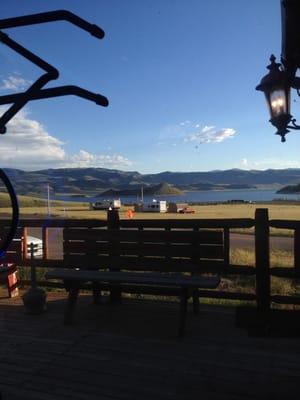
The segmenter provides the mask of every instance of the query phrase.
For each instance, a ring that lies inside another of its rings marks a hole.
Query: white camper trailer
[[[137,204],[135,206],[135,212],[154,212],[163,213],[167,212],[167,202],[165,201],[159,201],[153,200],[152,202],[148,202]]]

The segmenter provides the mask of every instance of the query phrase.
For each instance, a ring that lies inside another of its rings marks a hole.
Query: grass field
[[[191,207],[196,211],[192,214],[160,213],[134,213],[134,219],[188,219],[199,218],[203,219],[224,218],[254,218],[256,208],[269,208],[269,219],[277,219],[300,220],[300,206],[292,204],[258,204],[230,204],[208,205],[199,205]],[[80,203],[51,201],[51,216],[55,218],[74,219],[106,219],[106,211],[98,210],[89,210],[89,203]],[[37,199],[25,196],[19,196],[20,212],[20,217],[45,218],[48,212],[45,199]],[[11,212],[8,197],[0,193],[0,217],[8,216]],[[271,229],[271,234],[281,236],[291,236],[292,232],[287,230]],[[120,211],[120,219],[128,219],[126,212],[130,207],[122,207]],[[234,230],[241,233],[252,233],[253,229],[244,229]]]
[[[239,204],[199,205],[191,207],[196,212],[192,214],[166,213],[135,213],[133,217],[138,219],[157,218],[164,219],[177,218],[181,219],[206,218],[254,218],[256,208],[269,208],[269,219],[283,219],[300,220],[300,205],[278,204],[257,204]],[[56,217],[63,216],[70,218],[97,218],[102,219],[106,217],[106,211],[98,210],[89,210],[89,203],[79,203],[55,201],[51,201],[51,214]],[[26,196],[18,196],[20,209],[22,215],[37,215],[44,216],[47,212],[47,205],[45,199],[37,199]],[[10,213],[10,204],[7,198],[3,199],[0,193],[0,213]],[[126,212],[129,208],[133,209],[133,207],[121,207],[120,214],[120,218],[127,218]]]
[[[255,204],[229,204],[207,205],[198,205],[190,207],[196,211],[192,214],[161,213],[134,213],[134,219],[188,219],[199,218],[203,219],[224,218],[254,218],[256,208],[269,208],[269,219],[277,219],[300,220],[300,206],[295,204],[275,204],[257,203]],[[51,201],[51,211],[50,215],[55,218],[74,219],[106,219],[106,211],[94,210],[89,210],[89,203],[77,203],[71,202]],[[18,196],[20,208],[20,217],[33,218],[45,218],[48,214],[47,203],[45,199],[40,199],[28,196]],[[11,211],[8,195],[4,193],[0,193],[0,217],[10,216]],[[271,234],[281,236],[291,236],[292,232],[288,230],[271,229]],[[126,212],[130,207],[122,207],[120,211],[120,219],[128,219]],[[252,233],[254,229],[248,229],[244,230],[240,229],[234,231],[242,233]]]

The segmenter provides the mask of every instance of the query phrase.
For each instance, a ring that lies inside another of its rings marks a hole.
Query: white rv
[[[165,201],[158,201],[154,200],[151,202],[146,202],[138,204],[135,205],[135,211],[138,212],[154,212],[163,213],[167,212],[167,202]]]

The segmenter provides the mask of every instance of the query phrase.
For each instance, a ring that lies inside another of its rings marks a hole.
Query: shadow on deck
[[[48,312],[39,316],[25,315],[20,299],[0,299],[0,366],[1,370],[0,377],[2,400],[21,399],[57,400],[64,399],[92,400],[135,399],[202,399],[206,400],[265,399],[285,399],[296,398],[292,393],[298,392],[300,375],[300,339],[269,339],[248,337],[247,332],[235,327],[235,313],[233,308],[204,306],[197,317],[190,312],[188,316],[186,337],[181,341],[176,338],[177,330],[178,305],[173,303],[127,300],[121,305],[110,306],[105,304],[93,306],[89,295],[81,296],[75,315],[75,324],[69,328],[62,325],[62,317],[66,296],[64,292],[51,292],[48,296]]]

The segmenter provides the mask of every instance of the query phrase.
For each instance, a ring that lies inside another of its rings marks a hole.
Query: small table
[[[19,293],[17,285],[18,284],[17,273],[17,266],[13,263],[4,263],[0,264],[0,281],[1,283],[5,283],[8,290],[8,296],[11,298],[16,297],[20,294]]]

